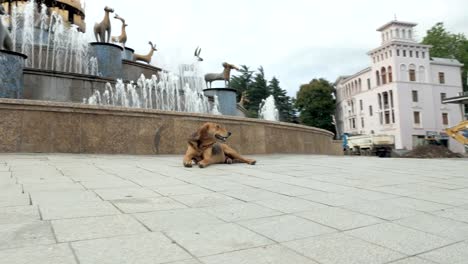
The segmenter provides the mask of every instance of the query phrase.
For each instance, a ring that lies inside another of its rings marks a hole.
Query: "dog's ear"
[[[200,140],[207,131],[209,127],[209,124],[207,123],[203,125],[203,126],[199,128],[197,132],[195,132],[190,136],[189,141],[196,141]]]

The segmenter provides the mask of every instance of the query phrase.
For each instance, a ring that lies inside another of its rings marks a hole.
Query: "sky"
[[[268,80],[274,76],[278,78],[283,89],[287,90],[289,95],[295,96],[301,84],[308,83],[314,78],[325,78],[333,82],[341,75],[349,75],[370,66],[370,60],[366,53],[380,45],[380,35],[375,29],[397,17],[398,20],[418,23],[414,34],[419,42],[425,35],[427,30],[438,22],[443,22],[449,31],[468,35],[468,0],[395,0],[391,1],[373,0],[329,0],[325,1],[309,0],[241,0],[231,1],[209,0],[82,0],[86,10],[87,34],[93,34],[94,23],[102,21],[104,14],[103,8],[107,5],[115,9],[115,13],[126,19],[128,40],[126,46],[135,49],[137,54],[145,54],[149,52],[149,40],[157,45],[158,51],[153,57],[152,64],[170,70],[175,70],[180,63],[192,63],[194,50],[198,46],[202,47],[203,68],[204,72],[221,72],[224,61],[237,65],[247,65],[253,70],[263,65]],[[121,22],[112,18],[112,36],[121,35]]]

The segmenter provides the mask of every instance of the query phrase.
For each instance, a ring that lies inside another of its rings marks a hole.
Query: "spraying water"
[[[262,103],[260,104],[259,117],[260,118],[265,120],[274,121],[279,121],[279,113],[277,108],[276,107],[274,97],[275,96],[271,95],[266,99],[262,100]]]

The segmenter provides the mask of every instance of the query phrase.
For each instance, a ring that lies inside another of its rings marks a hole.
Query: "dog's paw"
[[[192,162],[185,162],[183,163],[184,167],[191,168],[192,166]]]
[[[228,164],[233,164],[233,160],[230,158],[226,158],[225,163]]]
[[[256,165],[257,160],[256,162],[256,160],[251,160],[247,163],[250,165]]]
[[[198,164],[199,168],[206,168],[207,166],[207,165],[200,163]]]

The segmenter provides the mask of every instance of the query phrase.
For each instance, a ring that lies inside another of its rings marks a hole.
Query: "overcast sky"
[[[148,40],[155,42],[159,50],[153,57],[153,64],[168,69],[174,69],[178,64],[191,62],[194,50],[198,45],[202,48],[203,68],[206,72],[222,72],[221,62],[225,61],[237,65],[246,65],[254,69],[263,66],[268,78],[275,76],[280,80],[282,88],[287,90],[290,95],[295,95],[301,84],[320,77],[333,81],[340,75],[352,74],[370,65],[366,52],[380,45],[380,35],[375,30],[380,26],[394,19],[395,13],[398,20],[418,23],[416,30],[416,36],[419,41],[428,29],[438,22],[443,22],[450,31],[468,35],[468,0],[395,0],[391,1],[371,0],[328,0],[324,1],[308,0],[241,0],[231,1],[209,0],[82,0],[86,6],[86,18],[88,35],[92,33],[95,22],[100,22],[104,15],[103,7],[107,5],[115,9],[116,13],[126,19],[128,39],[127,46],[134,49],[139,53],[146,54],[149,50]],[[121,22],[113,19],[113,36],[120,34]]]

